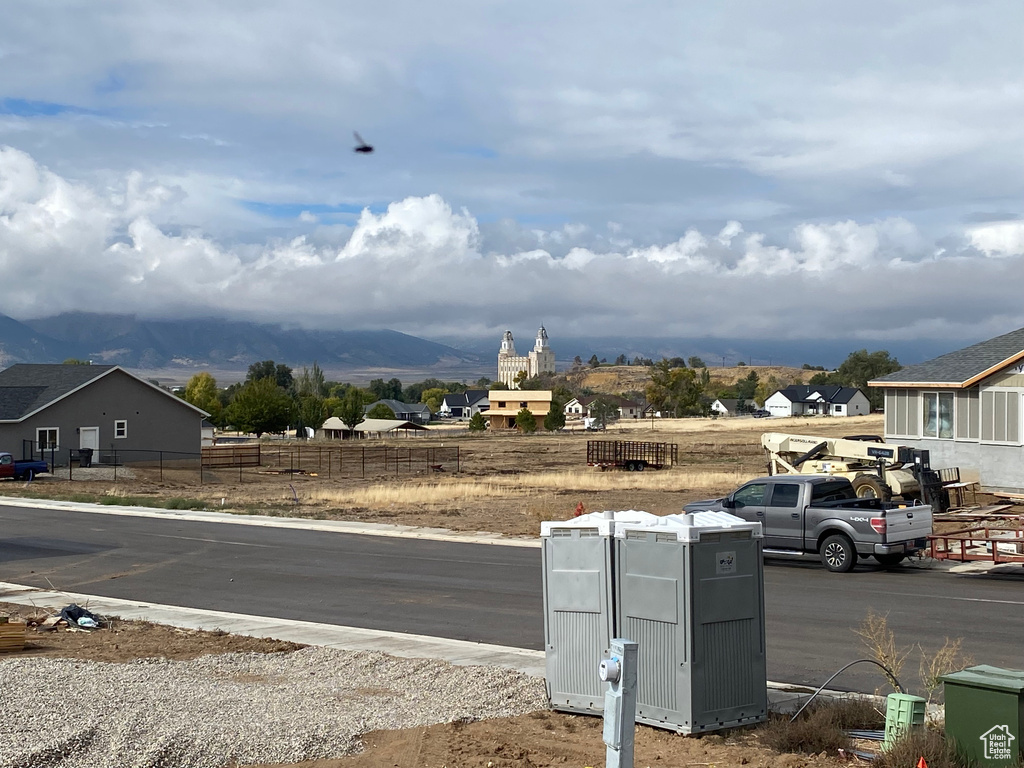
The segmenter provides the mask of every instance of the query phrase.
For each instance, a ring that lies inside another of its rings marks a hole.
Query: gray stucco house
[[[66,465],[80,448],[93,448],[93,461],[104,461],[116,451],[121,462],[158,460],[160,451],[167,452],[163,460],[196,458],[200,452],[203,420],[208,414],[174,395],[116,366],[79,365],[17,364],[0,372],[0,450],[6,450],[18,457],[41,456],[57,465]]]
[[[1024,390],[1024,328],[903,369],[869,382],[869,386],[885,389],[885,437],[886,441],[929,450],[932,467],[959,467],[962,473],[976,473],[982,487],[989,490],[1024,491],[1024,426],[1022,422]]]

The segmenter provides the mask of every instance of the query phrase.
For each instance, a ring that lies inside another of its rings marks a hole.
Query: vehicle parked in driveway
[[[49,466],[45,461],[29,460],[15,460],[12,454],[0,451],[0,479],[26,480],[31,481],[37,474],[49,473]]]
[[[771,417],[771,412],[765,409],[757,409],[752,412],[753,418],[762,418]]]
[[[875,498],[858,498],[851,482],[845,478],[823,475],[772,475],[751,480],[726,497],[689,503],[684,508],[685,512],[725,511],[752,522],[761,522],[764,530],[764,551],[766,555],[797,556],[817,555],[829,571],[847,572],[853,569],[859,557],[871,556],[884,567],[895,567],[907,556],[927,547],[927,536],[932,533],[932,508],[926,505],[898,505]]]

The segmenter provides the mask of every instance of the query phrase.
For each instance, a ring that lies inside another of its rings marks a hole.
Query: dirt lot
[[[676,513],[689,501],[723,494],[747,479],[765,473],[765,459],[759,443],[760,434],[767,430],[828,435],[880,433],[881,415],[840,419],[758,419],[748,418],[623,421],[601,433],[574,431],[520,435],[514,432],[473,435],[458,427],[436,431],[425,437],[358,441],[369,450],[383,446],[398,449],[459,446],[459,471],[449,462],[443,472],[433,472],[424,464],[398,472],[368,471],[365,477],[328,474],[316,448],[340,450],[338,442],[303,442],[298,466],[286,458],[288,446],[276,441],[266,443],[264,467],[241,470],[205,471],[201,485],[197,471],[188,470],[122,469],[115,480],[111,468],[75,471],[73,480],[42,476],[33,483],[6,483],[1,490],[6,494],[116,503],[215,509],[243,514],[262,514],[411,525],[528,536],[538,535],[540,521],[571,518],[580,503],[587,511],[640,509],[657,514]],[[586,466],[587,439],[623,439],[678,444],[679,466],[648,472],[603,471]]]
[[[522,768],[599,766],[605,764],[600,719],[541,711],[520,717],[474,722],[453,722],[422,728],[368,733],[363,740],[365,748],[361,754],[345,758],[294,764],[308,768],[441,768]],[[0,654],[0,660],[26,656],[60,657],[116,663],[154,657],[184,660],[203,655],[229,653],[286,653],[301,647],[293,643],[174,628],[144,622],[114,621],[111,628],[92,631],[29,631],[25,652]],[[636,766],[755,766],[765,768],[797,768],[801,766],[837,764],[833,758],[778,754],[763,746],[758,730],[750,729],[700,737],[683,737],[647,727],[637,728]],[[0,615],[26,620],[44,618],[48,611],[0,602]]]

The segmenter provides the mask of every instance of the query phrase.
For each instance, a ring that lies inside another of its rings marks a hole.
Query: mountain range
[[[482,360],[477,354],[390,330],[356,331],[321,331],[218,319],[184,320],[141,320],[134,316],[74,312],[21,322],[0,314],[0,368],[16,363],[58,363],[70,358],[143,369],[175,367],[191,368],[218,367],[244,370],[250,363],[267,360],[293,365],[307,365],[315,360],[324,368],[422,368],[434,366],[478,366]]]

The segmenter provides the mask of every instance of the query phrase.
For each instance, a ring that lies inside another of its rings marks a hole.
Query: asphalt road
[[[393,538],[0,506],[0,581],[149,602],[428,635],[536,649],[544,647],[540,555],[537,549]],[[867,655],[854,632],[870,609],[886,615],[900,645],[919,644],[932,652],[948,637],[964,637],[964,649],[979,663],[1021,668],[1024,637],[1024,575],[1005,577],[959,576],[947,572],[903,569],[891,573],[865,564],[851,574],[830,574],[816,563],[769,561],[765,571],[769,678],[773,680],[817,685],[844,664]],[[875,667],[862,663],[842,675],[832,686],[870,692],[883,684]],[[919,653],[912,653],[901,677],[916,687]]]

